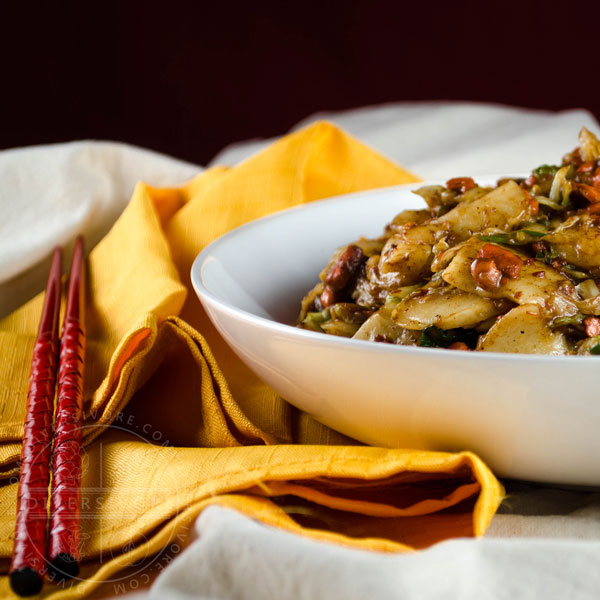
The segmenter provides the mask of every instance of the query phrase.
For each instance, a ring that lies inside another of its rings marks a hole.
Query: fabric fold
[[[503,495],[502,487],[479,458],[467,452],[454,454],[364,447],[293,408],[245,367],[212,326],[192,290],[189,278],[191,263],[200,250],[223,233],[256,217],[332,195],[417,181],[415,177],[328,123],[319,123],[285,137],[236,168],[212,168],[181,187],[158,189],[139,183],[126,210],[89,257],[84,441],[83,532],[84,579],[62,590],[46,584],[44,595],[68,597],[85,594],[127,566],[157,553],[209,503],[233,507],[257,519],[316,538],[379,551],[398,551],[424,547],[449,537],[483,534]],[[0,322],[0,477],[0,504],[4,517],[0,526],[0,558],[8,559],[12,549],[18,466],[31,350],[42,304],[40,295]],[[0,592],[7,586],[6,577],[1,577]]]

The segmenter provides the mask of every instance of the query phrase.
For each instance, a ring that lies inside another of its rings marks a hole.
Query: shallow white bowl
[[[467,352],[397,346],[341,338],[293,328],[302,296],[316,283],[318,274],[336,247],[348,244],[362,235],[375,238],[399,210],[423,207],[422,199],[410,192],[415,184],[342,196],[274,214],[234,230],[208,246],[194,261],[191,275],[194,288],[215,326],[243,361],[285,399],[331,427],[364,442],[381,446],[443,450],[473,450],[500,476],[536,481],[592,486],[600,485],[600,357],[563,357]],[[494,178],[478,178],[479,183],[493,182]]]

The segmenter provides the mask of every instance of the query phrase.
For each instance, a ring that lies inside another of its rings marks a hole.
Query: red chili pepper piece
[[[53,458],[53,471],[49,549],[48,553],[52,573],[56,579],[63,580],[77,576],[79,572],[80,546],[80,501],[83,380],[85,344],[84,307],[84,256],[82,239],[78,237],[72,260],[64,324],[62,333],[58,379],[57,404]]]
[[[530,188],[537,183],[537,177],[532,172],[521,184],[521,188],[528,187]]]
[[[594,204],[600,202],[600,190],[593,186],[582,183],[576,183],[576,189],[585,199]]]
[[[496,245],[487,243],[479,250],[478,258],[492,259],[496,264],[498,268],[503,274],[512,279],[516,279],[520,274],[523,261],[518,256],[506,249]]]
[[[595,166],[595,162],[593,161],[589,161],[582,164],[577,168],[577,172],[589,172],[593,170]]]
[[[45,568],[48,487],[50,476],[50,461],[52,438],[52,423],[58,347],[58,328],[61,293],[61,251],[57,248],[54,252],[46,290],[44,305],[37,338],[34,347],[30,376],[22,452],[14,546],[9,578],[11,587],[18,595],[34,595],[42,589]]]
[[[539,203],[535,198],[531,198],[528,202],[530,210],[531,215],[534,216],[538,214],[539,210]]]
[[[446,183],[446,187],[451,190],[461,192],[459,193],[464,193],[467,191],[476,187],[476,183],[471,177],[467,177],[450,178]]]
[[[567,263],[566,259],[561,258],[556,258],[558,259],[554,259],[551,263],[551,266],[558,271],[561,271],[563,266],[564,267]]]

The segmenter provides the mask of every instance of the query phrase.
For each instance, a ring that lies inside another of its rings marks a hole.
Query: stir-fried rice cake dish
[[[383,235],[375,240],[362,238],[336,251],[319,276],[320,281],[303,298],[298,327],[355,339],[411,346],[441,347],[449,349],[565,355],[600,354],[600,141],[585,128],[579,134],[579,146],[563,158],[561,166],[541,165],[525,179],[509,178],[499,180],[495,187],[483,187],[467,176],[451,179],[444,185],[428,185],[414,191],[424,198],[428,208],[401,211],[385,228]]]

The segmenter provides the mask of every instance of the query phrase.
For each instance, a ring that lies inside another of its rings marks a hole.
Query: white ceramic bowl
[[[336,247],[348,244],[362,235],[376,237],[399,210],[424,206],[421,198],[409,192],[416,184],[340,196],[275,214],[240,227],[217,240],[200,253],[192,266],[192,284],[216,328],[246,364],[285,399],[327,425],[357,439],[373,445],[442,450],[473,450],[500,476],[536,481],[592,486],[600,485],[600,357],[564,357],[466,352],[398,346],[346,339],[294,328],[301,298],[316,282],[318,274]],[[478,178],[478,182],[492,182],[495,178]]]

